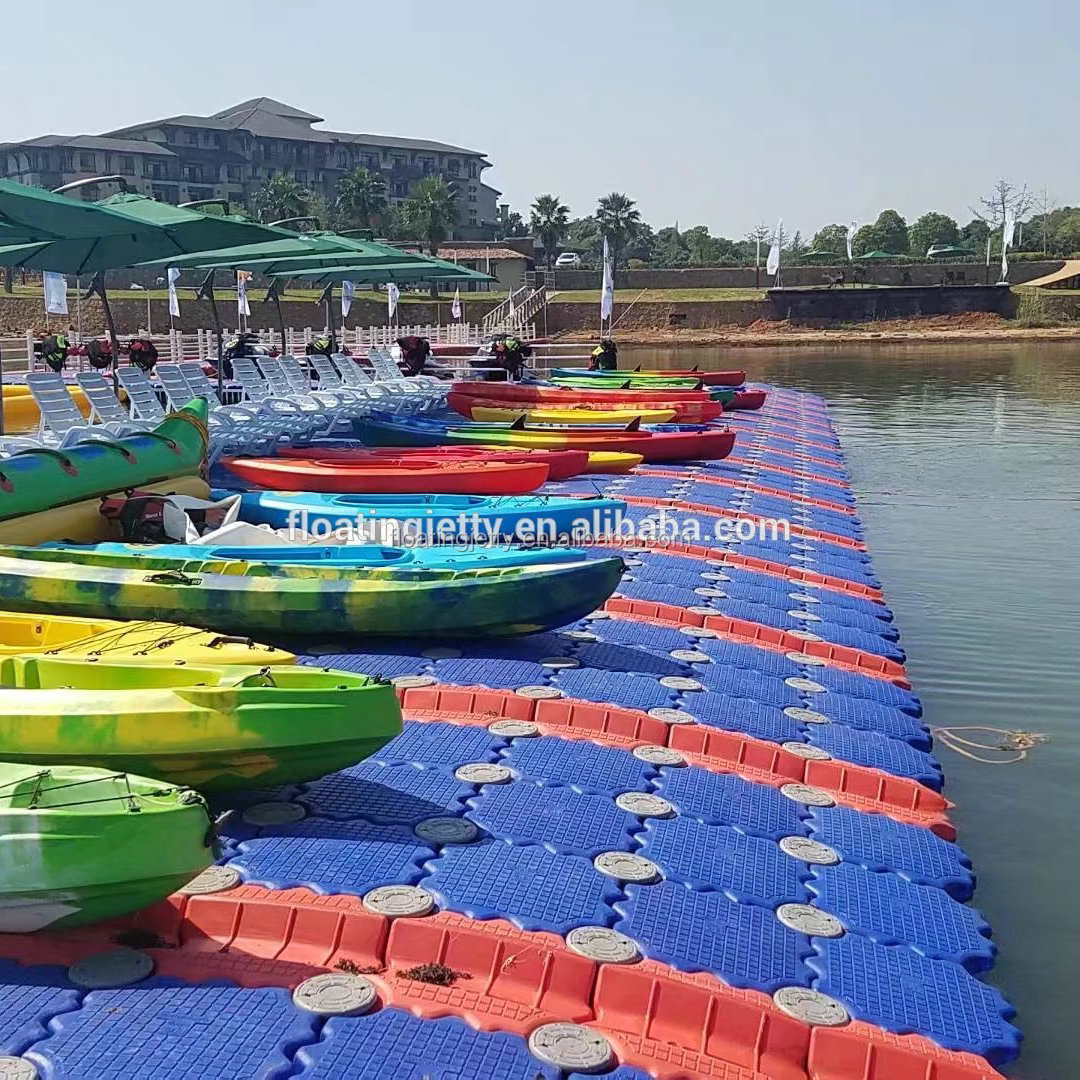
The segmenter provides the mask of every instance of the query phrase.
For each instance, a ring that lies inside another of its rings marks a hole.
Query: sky
[[[1049,194],[1059,204],[1080,205],[1080,149],[1075,106],[1080,99],[1080,5],[1074,0],[785,0],[737,4],[716,0],[549,0],[545,3],[411,0],[357,4],[328,0],[228,0],[196,16],[190,4],[146,0],[51,0],[46,4],[5,4],[2,18],[5,106],[0,112],[0,142],[49,134],[93,134],[175,114],[208,114],[251,97],[268,96],[326,118],[329,129],[434,139],[483,151],[494,164],[483,176],[523,213],[538,193],[557,193],[577,217],[592,212],[599,196],[615,190],[627,193],[653,227],[707,225],[711,233],[738,239],[757,224],[783,218],[785,231],[809,235],[828,222],[867,222],[888,206],[910,219],[932,208],[964,221],[1000,176]]]

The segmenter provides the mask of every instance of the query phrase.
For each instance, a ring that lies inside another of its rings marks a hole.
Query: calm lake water
[[[667,350],[650,348],[620,350],[625,362],[662,366],[746,367],[749,378],[812,391],[827,399],[843,445],[874,562],[900,626],[911,676],[932,726],[984,725],[1044,733],[1050,740],[1016,765],[979,765],[937,743],[961,844],[973,859],[979,879],[975,902],[993,926],[1001,953],[991,978],[1016,1005],[1027,1042],[1010,1075],[1031,1080],[1080,1075],[1080,1054],[1074,1030],[1080,998],[1080,586],[1080,345],[1035,344],[1014,346]]]

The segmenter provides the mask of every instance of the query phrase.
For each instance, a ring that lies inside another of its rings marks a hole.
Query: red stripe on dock
[[[691,476],[694,482],[753,492],[790,501],[794,503],[826,509],[839,514],[855,516],[856,511],[850,505],[802,495],[785,490],[754,483],[745,479],[736,480],[687,470],[682,472],[668,469],[638,467],[634,470],[636,475],[667,477],[675,479]]]

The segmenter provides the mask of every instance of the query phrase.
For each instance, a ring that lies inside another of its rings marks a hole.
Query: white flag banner
[[[177,284],[180,274],[179,268],[173,268],[167,269],[168,293],[168,301],[169,313],[171,317],[180,317],[180,309],[177,288]]]
[[[355,289],[355,283],[350,280],[342,280],[341,307],[341,313],[343,319],[347,317],[351,308],[354,299]]]
[[[766,266],[766,272],[770,275],[775,275],[779,272],[780,265],[782,224],[782,220],[779,221],[770,246]]]
[[[462,316],[462,309],[460,297],[460,286],[456,286],[452,307],[452,317],[456,320],[460,320]]]
[[[67,284],[66,277],[62,274],[51,272],[43,272],[43,279],[45,308],[46,314],[68,315],[67,297]]]
[[[1003,225],[1001,270],[1000,281],[1006,281],[1008,272],[1007,250],[1013,243],[1016,226],[1014,210],[1009,209],[1006,213],[1005,220]]]
[[[603,250],[603,271],[601,305],[600,311],[601,323],[611,319],[613,310],[614,282],[613,277],[613,265],[607,237],[605,236]]]
[[[250,307],[248,302],[247,289],[247,283],[251,276],[251,272],[245,271],[236,271],[238,313],[238,315],[250,317]]]
[[[849,262],[853,260],[853,244],[854,236],[857,230],[857,222],[851,222],[846,229],[846,246],[847,258]]]
[[[986,249],[986,266],[989,267],[991,263],[991,252],[992,234],[988,234]]]
[[[400,291],[396,283],[390,282],[387,286],[388,314],[389,320],[393,319],[396,311],[400,295]]]

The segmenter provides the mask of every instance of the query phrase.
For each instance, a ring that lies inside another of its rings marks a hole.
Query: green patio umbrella
[[[975,256],[976,252],[960,246],[954,245],[933,245],[928,250],[926,254],[928,258],[939,259],[945,259],[968,258]]]
[[[891,253],[880,250],[873,250],[859,256],[855,256],[854,261],[901,260],[905,260],[910,257],[903,254]]]
[[[823,250],[810,249],[800,255],[800,261],[804,262],[826,264],[838,264],[846,262],[846,257],[843,257],[834,252]]]

